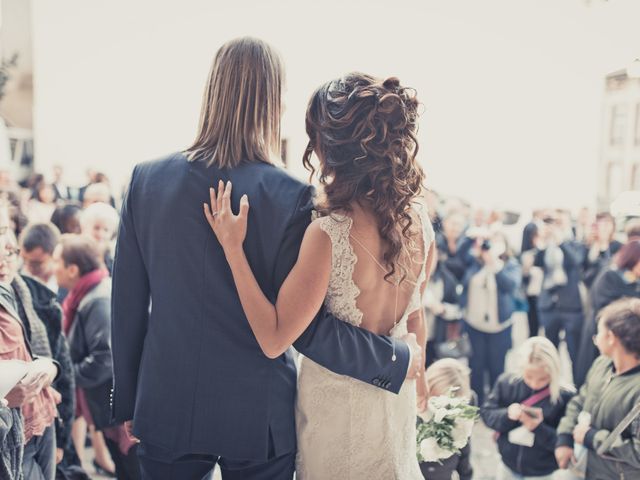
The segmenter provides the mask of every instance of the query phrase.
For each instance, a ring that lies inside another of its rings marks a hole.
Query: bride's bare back
[[[410,262],[405,257],[400,260],[410,267],[407,277],[397,289],[395,282],[395,277],[385,281],[385,273],[382,269],[385,246],[379,234],[376,221],[372,214],[356,206],[349,215],[352,221],[350,244],[357,259],[353,274],[353,281],[360,291],[356,304],[363,315],[361,327],[378,334],[386,335],[404,315],[411,301],[418,280],[425,265],[426,255],[423,237],[423,227],[417,214],[412,215],[412,236],[415,246],[415,250]]]

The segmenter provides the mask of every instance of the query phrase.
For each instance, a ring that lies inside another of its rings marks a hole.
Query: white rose
[[[466,398],[462,397],[455,397],[450,399],[450,404],[455,407],[456,407],[468,404],[468,400]]]
[[[445,408],[439,408],[435,411],[434,416],[434,422],[439,423],[444,419],[448,412]]]
[[[471,435],[474,424],[474,421],[469,419],[460,419],[455,422],[454,427],[452,431],[452,436],[453,442],[455,447],[460,449],[464,447],[468,442],[468,440]]]
[[[453,408],[449,410],[448,411],[447,415],[451,417],[455,417],[459,416],[462,412],[463,411],[459,408]]]
[[[445,407],[449,404],[449,400],[451,400],[447,397],[441,396],[435,396],[437,397],[432,397],[430,398],[428,403],[430,407],[431,407],[435,410],[440,409]]]
[[[436,461],[448,458],[453,455],[453,452],[443,449],[438,445],[435,438],[430,437],[423,440],[420,444],[420,453],[425,462],[431,462],[437,462]]]

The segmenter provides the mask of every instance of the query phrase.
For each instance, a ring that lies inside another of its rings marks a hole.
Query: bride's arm
[[[242,248],[225,249],[225,254],[229,263],[244,311],[263,352],[270,358],[276,358],[286,351],[299,336],[305,331],[320,309],[326,295],[331,267],[331,246],[329,237],[314,222],[310,225],[305,234],[297,261],[280,289],[275,307],[264,295],[253,274]]]
[[[410,333],[415,333],[418,344],[426,355],[427,328],[424,313],[424,308],[411,313],[408,319],[407,328]],[[418,398],[418,408],[420,412],[426,409],[426,403],[429,394],[424,375],[420,375],[417,379],[416,385]],[[432,270],[435,254],[435,242],[432,242],[429,248],[425,269],[427,273],[427,277],[421,286],[421,298],[427,285]]]
[[[231,211],[230,205],[231,183],[226,186],[219,185],[218,195],[212,190],[211,201],[217,213],[214,215],[205,204],[205,215],[223,248],[230,267],[243,309],[255,336],[263,352],[270,358],[276,358],[286,351],[299,336],[305,331],[320,309],[326,295],[331,269],[331,245],[329,237],[320,229],[317,222],[311,223],[304,236],[297,261],[281,287],[275,307],[268,299],[262,291],[249,265],[242,246],[246,233],[247,217],[249,205],[245,195],[240,202],[240,213],[236,217]]]

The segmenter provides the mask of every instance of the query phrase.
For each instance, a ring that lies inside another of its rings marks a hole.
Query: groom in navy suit
[[[138,449],[143,479],[200,480],[219,463],[224,479],[291,479],[294,473],[296,444],[294,410],[296,391],[296,370],[291,350],[273,361],[263,354],[244,315],[225,256],[201,211],[211,186],[230,179],[234,186],[231,205],[237,210],[240,196],[245,193],[253,200],[244,250],[263,292],[275,303],[279,288],[295,263],[303,235],[311,219],[313,189],[270,163],[270,153],[279,146],[280,98],[282,67],[276,53],[264,42],[246,37],[225,44],[217,54],[205,94],[199,136],[190,150],[136,166],[122,209],[113,277],[112,338],[114,374],[113,411],[116,422],[133,422],[133,434],[142,441]],[[323,309],[294,345],[297,350],[333,372],[397,393],[408,374],[413,375],[420,366],[420,352],[413,337],[406,342],[376,335],[342,322]],[[396,361],[391,360],[394,342]]]

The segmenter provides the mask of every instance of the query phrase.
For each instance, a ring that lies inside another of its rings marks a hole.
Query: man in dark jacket
[[[257,281],[272,302],[296,260],[304,233],[311,220],[313,189],[272,164],[270,153],[279,149],[281,65],[276,53],[266,43],[245,37],[228,43],[217,53],[203,106],[199,137],[186,156],[180,153],[135,167],[123,206],[113,274],[112,338],[114,375],[113,409],[116,421],[133,421],[133,432],[141,441],[139,448],[143,478],[158,480],[168,478],[201,479],[220,463],[223,478],[264,479],[292,479],[296,448],[295,417],[296,369],[291,349],[276,359],[268,359],[262,352],[244,314],[224,253],[203,216],[203,204],[209,200],[209,188],[220,180],[233,182],[232,207],[237,210],[241,194],[247,193],[252,203],[244,249]],[[323,311],[294,345],[302,353],[328,369],[397,394],[408,372],[423,368],[423,359],[414,357],[410,368],[410,349],[404,341],[375,335],[346,323]]]
[[[579,345],[584,322],[584,310],[581,281],[582,267],[584,261],[585,251],[584,246],[572,239],[570,230],[566,229],[557,219],[546,218],[543,233],[547,245],[536,254],[534,265],[542,268],[544,272],[543,287],[538,299],[538,309],[540,325],[545,328],[545,336],[555,344],[556,348],[559,344],[560,332],[564,330],[567,347],[573,365],[574,375],[577,364]]]

